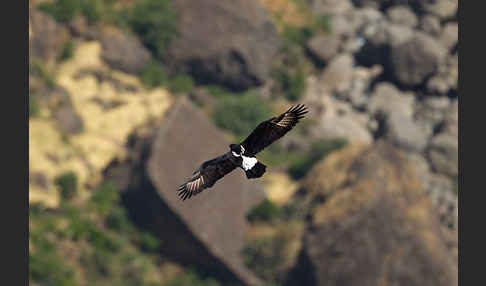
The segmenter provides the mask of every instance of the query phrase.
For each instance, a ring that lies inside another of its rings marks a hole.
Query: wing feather
[[[235,169],[237,166],[231,161],[229,156],[220,156],[220,157],[204,162],[199,169],[194,172],[194,176],[179,187],[178,191],[178,195],[183,201],[192,197],[200,193],[205,189],[210,187],[214,185],[214,183]]]
[[[248,156],[253,156],[283,136],[293,128],[305,115],[308,111],[305,105],[299,104],[289,108],[288,110],[277,117],[272,118],[259,124],[253,131],[241,144],[245,149],[245,154]]]

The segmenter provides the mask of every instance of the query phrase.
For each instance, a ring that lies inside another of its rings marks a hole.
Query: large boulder
[[[422,188],[423,184],[418,178],[412,163],[408,161],[405,154],[391,145],[384,142],[379,142],[358,155],[352,164],[346,180],[341,189],[313,211],[312,225],[304,236],[304,247],[297,266],[290,274],[287,285],[368,285],[458,285],[458,271],[457,262],[451,254],[449,248],[450,238],[444,233],[436,213]]]
[[[174,69],[184,70],[192,73],[198,80],[220,83],[224,84],[231,88],[238,89],[245,89],[249,87],[262,84],[269,76],[271,60],[278,50],[280,43],[277,32],[266,10],[255,0],[222,1],[214,0],[197,1],[183,0],[176,0],[172,2],[178,11],[179,18],[178,29],[178,35],[171,43],[168,49],[166,59],[169,65]]]
[[[115,28],[104,28],[101,35],[102,55],[103,60],[111,67],[129,73],[136,74],[140,73],[151,57],[150,53],[142,44],[137,37],[133,35]]]
[[[215,128],[202,112],[195,107],[185,97],[175,103],[160,126],[147,126],[127,141],[132,151],[123,162],[113,162],[106,172],[106,178],[120,184],[127,207],[139,224],[154,232],[162,241],[162,253],[184,264],[193,264],[228,283],[240,283],[244,285],[261,285],[260,281],[244,266],[239,254],[242,247],[246,226],[246,214],[250,207],[263,199],[264,195],[258,181],[248,181],[240,169],[235,170],[216,183],[213,187],[186,201],[181,201],[177,195],[178,186],[183,183],[203,161],[210,159],[227,151],[229,143],[222,132]]]
[[[41,59],[48,62],[55,60],[58,56],[69,37],[69,32],[64,26],[58,23],[50,16],[36,9],[32,9],[30,16],[31,25],[32,29],[31,34],[30,47],[31,57]]]
[[[396,79],[401,84],[407,86],[414,86],[422,84],[425,80],[427,78],[435,73],[444,57],[447,55],[447,50],[436,40],[426,34],[417,32],[413,38],[406,42],[392,47],[390,55],[391,68]]]

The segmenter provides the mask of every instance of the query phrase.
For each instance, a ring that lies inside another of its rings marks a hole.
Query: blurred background
[[[458,285],[458,93],[458,0],[61,0],[29,0],[29,275],[30,285],[140,285],[144,286],[299,285]],[[297,127],[256,157],[269,167],[261,180],[247,180],[242,170],[237,170],[197,196],[181,203],[176,190],[202,162],[229,151],[228,145],[244,139],[258,123],[280,113],[297,103],[307,104],[310,112]]]

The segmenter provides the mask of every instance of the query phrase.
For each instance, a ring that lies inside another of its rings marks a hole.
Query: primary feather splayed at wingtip
[[[303,104],[298,104],[289,108],[289,110],[285,113],[293,113],[296,115],[297,119],[301,119],[305,117],[304,115],[307,113],[308,113],[308,111],[307,107]]]

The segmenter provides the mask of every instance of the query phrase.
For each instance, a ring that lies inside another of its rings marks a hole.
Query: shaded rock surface
[[[407,159],[406,155],[386,142],[379,142],[363,152],[354,160],[346,183],[341,190],[315,209],[313,216],[313,226],[307,232],[304,239],[304,248],[299,258],[299,264],[289,276],[288,285],[458,285],[457,262],[451,257],[449,248],[451,241],[442,228],[436,213],[431,207],[413,166]]]
[[[58,23],[50,16],[33,8],[30,16],[32,31],[32,36],[29,45],[32,57],[37,57],[49,62],[56,59],[64,44],[69,39],[69,32],[64,26]]]
[[[280,43],[276,30],[266,10],[255,0],[221,1],[215,0],[199,1],[177,0],[173,2],[179,13],[178,37],[172,41],[168,50],[166,60],[175,69],[181,69],[190,72],[198,79],[204,82],[212,82],[221,83],[235,89],[242,89],[261,84],[268,78],[271,60],[278,50]]]
[[[142,44],[137,37],[126,32],[113,28],[105,28],[102,33],[100,41],[103,49],[102,52],[102,57],[105,62],[113,68],[129,73],[136,74],[140,73],[151,57],[150,53]]]
[[[177,197],[177,189],[202,162],[226,152],[229,144],[224,137],[201,112],[191,105],[185,98],[172,107],[162,125],[147,127],[146,135],[132,138],[129,142],[135,147],[134,158],[123,162],[114,162],[107,170],[106,177],[121,184],[128,207],[140,223],[156,233],[161,239],[163,252],[183,263],[200,265],[215,276],[229,283],[242,283],[246,285],[261,285],[260,281],[245,267],[239,255],[246,227],[245,215],[249,208],[261,200],[264,196],[258,182],[249,180],[237,169],[197,196],[183,202]],[[171,244],[163,244],[169,240]]]
[[[417,33],[414,38],[407,42],[392,48],[391,57],[392,69],[397,80],[404,85],[418,85],[424,82],[425,79],[436,71],[441,61],[447,52],[445,48],[439,44],[436,40],[425,34]]]

